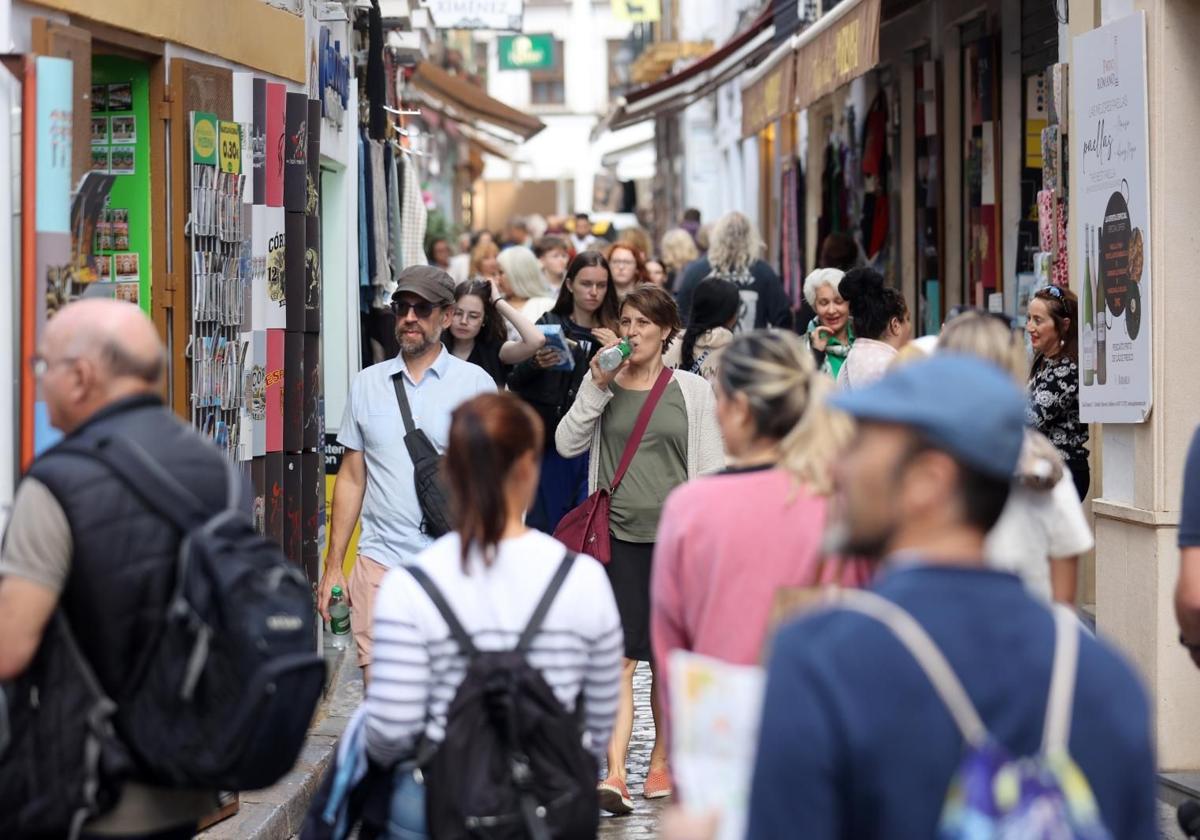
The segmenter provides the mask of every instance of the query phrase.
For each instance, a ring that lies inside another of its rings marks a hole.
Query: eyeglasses
[[[610,261],[610,267],[636,267],[637,264],[635,260],[629,259],[618,259]]]
[[[30,359],[30,364],[33,375],[39,379],[45,376],[51,367],[57,364],[68,363],[77,361],[79,357],[63,357],[56,359],[50,360],[39,354],[34,354]]]
[[[483,313],[479,312],[469,312],[458,308],[454,313],[454,318],[471,322],[481,321],[483,317]]]
[[[437,307],[433,304],[425,301],[413,303],[401,300],[391,302],[391,309],[395,316],[399,318],[407,317],[410,310],[415,313],[418,319],[424,319],[429,318]]]

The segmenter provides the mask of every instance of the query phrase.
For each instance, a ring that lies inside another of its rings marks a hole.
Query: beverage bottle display
[[[1080,336],[1082,352],[1081,364],[1084,385],[1090,386],[1094,384],[1096,363],[1095,356],[1096,349],[1094,331],[1093,276],[1090,248],[1090,226],[1085,225],[1085,268],[1082,307],[1084,319]]]
[[[632,349],[627,339],[622,339],[620,343],[612,347],[606,349],[600,352],[597,357],[600,368],[605,371],[611,371],[616,369],[627,358],[631,355]]]
[[[332,643],[335,648],[340,649],[347,647],[350,631],[350,608],[340,585],[332,588],[332,597],[329,609],[330,615],[330,631],[333,638]]]
[[[1107,377],[1107,355],[1105,313],[1105,299],[1103,283],[1100,279],[1103,275],[1102,258],[1099,252],[1100,246],[1099,231],[1096,230],[1096,246],[1097,286],[1094,301],[1095,333],[1095,363],[1096,369],[1095,380],[1098,385],[1105,385]]]

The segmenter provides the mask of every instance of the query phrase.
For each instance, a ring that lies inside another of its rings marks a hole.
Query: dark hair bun
[[[870,296],[880,296],[884,287],[884,278],[880,273],[869,268],[856,268],[846,273],[838,286],[840,295],[854,307],[855,301]]]

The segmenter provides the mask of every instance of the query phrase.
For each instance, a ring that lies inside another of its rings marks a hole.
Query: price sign
[[[219,165],[222,172],[234,174],[239,174],[241,170],[241,127],[237,122],[221,121],[219,125]]]

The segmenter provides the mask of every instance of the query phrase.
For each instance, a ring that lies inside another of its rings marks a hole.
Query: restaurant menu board
[[[1078,216],[1075,222],[1080,268],[1080,409],[1083,422],[1138,423],[1148,420],[1152,404],[1150,199],[1145,14],[1139,12],[1074,38],[1073,66],[1072,165],[1077,171]]]

